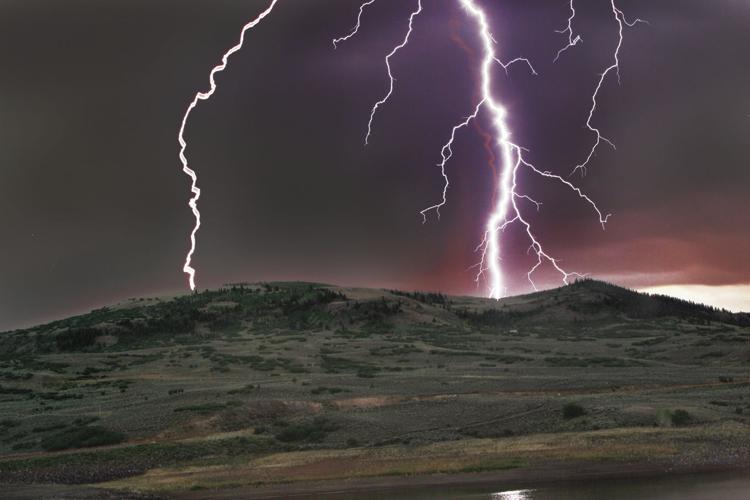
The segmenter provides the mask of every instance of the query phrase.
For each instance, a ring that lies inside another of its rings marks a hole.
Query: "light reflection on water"
[[[491,500],[531,500],[532,496],[531,494],[533,490],[524,489],[526,490],[515,490],[505,491],[494,493],[490,495]]]
[[[721,473],[687,474],[646,478],[606,479],[539,484],[527,489],[511,489],[513,484],[491,486],[478,484],[470,485],[448,485],[398,488],[381,491],[312,495],[304,498],[332,500],[532,500],[628,500],[639,499],[664,500],[750,500],[750,471]],[[523,487],[523,484],[515,484],[516,488]]]

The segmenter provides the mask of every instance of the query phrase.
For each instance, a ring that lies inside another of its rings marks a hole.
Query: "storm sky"
[[[193,112],[186,133],[191,167],[198,171],[203,224],[194,261],[201,289],[237,281],[301,279],[348,285],[438,290],[481,295],[472,270],[492,196],[492,174],[480,134],[473,128],[460,132],[448,170],[452,184],[442,218],[423,225],[418,211],[440,199],[442,179],[436,166],[451,127],[472,111],[477,99],[477,40],[466,15],[453,0],[424,0],[424,14],[415,20],[411,43],[392,60],[397,89],[375,118],[369,147],[362,147],[370,108],[388,89],[383,57],[401,40],[416,0],[380,0],[366,10],[359,35],[333,50],[331,38],[347,33],[356,19],[358,1],[282,0],[268,18],[248,34],[245,46],[218,77],[219,91]],[[268,0],[2,0],[0,12],[0,329],[14,328],[82,311],[128,297],[184,290],[187,284],[182,267],[193,219],[188,207],[189,179],[179,168],[177,134],[180,120],[195,91],[208,88],[208,72],[237,38],[242,25],[267,6]],[[613,216],[604,232],[587,205],[557,185],[524,175],[520,185],[543,204],[539,213],[525,207],[540,239],[566,268],[635,288],[676,285],[678,290],[703,290],[693,298],[734,308],[750,307],[750,171],[747,160],[750,143],[750,3],[743,0],[618,0],[625,14],[650,21],[626,31],[621,57],[621,84],[607,79],[594,122],[618,149],[600,148],[585,178],[570,177]],[[569,10],[565,0],[484,0],[502,57],[528,56],[540,74],[536,78],[519,66],[495,73],[495,95],[509,107],[514,137],[537,167],[567,176],[594,139],[584,126],[597,76],[611,61],[618,31],[607,1],[578,0],[577,30],[584,42],[552,62],[565,37],[554,32],[564,26]],[[503,265],[513,293],[529,292],[527,242],[517,229],[504,235]],[[539,285],[558,286],[559,278],[545,270],[537,275]],[[479,124],[491,131],[485,114]]]

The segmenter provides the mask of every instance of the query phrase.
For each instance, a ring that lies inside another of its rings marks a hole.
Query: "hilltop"
[[[88,350],[93,346],[100,350],[107,350],[119,342],[141,344],[160,337],[166,343],[203,330],[221,333],[242,328],[243,322],[264,321],[273,326],[301,329],[347,324],[371,323],[374,317],[409,320],[415,309],[422,310],[422,304],[454,313],[452,320],[464,320],[473,325],[552,327],[572,323],[609,322],[676,319],[693,324],[719,323],[736,326],[750,326],[750,314],[731,312],[666,296],[645,294],[596,280],[582,279],[570,285],[555,289],[498,300],[469,297],[450,297],[437,293],[388,290],[346,289],[323,284],[293,283],[234,284],[224,288],[170,298],[130,299],[125,303],[95,310],[89,313],[31,328],[2,333],[1,354],[27,354],[37,352]],[[355,306],[355,310],[340,310],[341,303]],[[381,304],[371,301],[376,295]],[[555,325],[548,323],[553,316]]]
[[[420,292],[346,288],[310,283],[239,284],[166,299],[137,299],[45,325],[0,334],[0,482],[101,483],[120,489],[186,491],[192,488],[274,484],[295,480],[512,470],[533,470],[541,464],[573,458],[588,463],[637,461],[677,467],[743,461],[749,448],[750,320],[746,316],[666,297],[645,295],[597,281],[583,280],[562,288],[497,301]]]

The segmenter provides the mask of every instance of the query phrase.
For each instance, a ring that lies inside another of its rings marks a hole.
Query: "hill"
[[[749,317],[665,297],[645,295],[601,282],[582,280],[566,287],[497,301],[429,293],[345,288],[305,283],[240,284],[169,299],[137,299],[38,327],[0,333],[0,482],[105,483],[109,488],[187,492],[193,488],[276,484],[291,481],[454,472],[530,470],[558,461],[668,464],[672,467],[745,460],[748,454],[750,335]]]

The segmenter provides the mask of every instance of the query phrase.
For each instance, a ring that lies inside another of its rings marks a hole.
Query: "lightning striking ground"
[[[178,141],[181,147],[179,154],[183,172],[191,178],[191,191],[193,195],[188,203],[195,218],[195,224],[190,234],[191,246],[187,254],[183,268],[183,272],[189,275],[189,285],[191,290],[195,290],[195,279],[196,271],[191,265],[191,260],[196,248],[196,234],[201,224],[201,217],[197,204],[201,191],[197,186],[197,173],[189,167],[186,155],[187,142],[184,138],[184,133],[190,114],[200,101],[206,101],[213,95],[217,88],[215,80],[215,75],[227,67],[229,57],[241,49],[244,43],[245,33],[256,26],[269,14],[277,4],[278,0],[272,0],[269,6],[254,19],[243,26],[238,43],[232,47],[222,56],[221,63],[213,68],[209,75],[210,89],[206,92],[198,92],[189,105],[183,117],[178,136]]]
[[[391,96],[394,90],[395,79],[391,71],[390,60],[396,53],[407,45],[413,29],[413,21],[422,11],[422,4],[421,0],[417,0],[417,9],[411,13],[409,17],[408,30],[403,40],[400,44],[393,48],[391,52],[385,57],[385,62],[389,79],[389,89],[386,95],[373,106],[367,126],[367,131],[364,142],[368,146],[372,130],[372,124],[376,113],[379,107],[386,103]]]
[[[587,117],[586,124],[587,129],[595,135],[595,140],[584,161],[576,165],[571,172],[571,175],[579,171],[582,176],[586,174],[588,166],[602,142],[616,149],[615,143],[601,134],[601,130],[591,123],[598,106],[598,97],[608,75],[612,72],[616,72],[618,83],[620,82],[620,54],[624,39],[624,28],[634,26],[639,23],[647,24],[647,21],[640,19],[628,22],[622,10],[618,8],[614,0],[610,0],[611,9],[618,26],[618,40],[613,57],[613,62],[601,74],[591,98],[592,104]],[[573,0],[571,0],[570,6],[572,14],[568,21],[568,26],[562,33],[568,33],[569,39],[568,45],[562,48],[558,55],[575,45],[580,39],[580,35],[571,41],[573,36],[572,23],[576,15]]]
[[[472,113],[451,129],[450,137],[441,149],[441,161],[437,164],[444,182],[441,200],[419,212],[425,224],[429,213],[434,211],[440,219],[440,209],[447,204],[447,192],[451,185],[445,168],[452,155],[457,132],[477,120],[482,109],[487,109],[496,134],[495,141],[502,170],[496,181],[493,197],[494,208],[487,220],[483,240],[477,248],[481,253],[480,262],[474,266],[480,268],[474,280],[478,283],[484,276],[489,283],[489,297],[500,299],[506,292],[505,280],[501,267],[501,234],[512,224],[519,223],[530,241],[529,252],[536,254],[537,262],[527,271],[527,278],[533,288],[537,290],[533,274],[547,261],[560,275],[566,285],[571,277],[584,276],[580,273],[565,271],[558,259],[549,254],[534,233],[519,204],[520,200],[530,203],[539,211],[542,204],[527,194],[518,191],[518,173],[521,167],[540,177],[554,180],[572,191],[592,207],[603,229],[611,215],[602,212],[594,201],[572,183],[553,173],[540,170],[524,158],[522,148],[511,141],[511,133],[507,120],[508,111],[493,94],[492,66],[499,64],[507,74],[509,67],[517,62],[526,64],[534,76],[538,74],[528,59],[520,57],[504,62],[497,56],[494,46],[498,44],[491,32],[485,11],[473,0],[457,0],[475,22],[477,35],[481,39],[483,56],[481,67],[481,98]],[[622,13],[611,0],[612,9],[620,26],[620,38],[615,54],[615,63],[604,72],[592,99],[594,103],[587,122],[588,127],[597,134],[597,141],[590,153],[587,164],[601,141],[608,142],[591,123],[596,107],[598,93],[608,73],[616,69],[619,79],[619,54],[622,43],[623,24],[631,27],[641,19],[629,24]],[[386,65],[390,82],[388,93],[372,109],[364,144],[368,144],[374,116],[380,106],[386,102],[392,94],[395,80],[391,71],[390,58],[407,44],[413,28],[413,18],[423,10],[419,0],[418,7],[409,17],[409,29],[401,44],[395,47],[386,57]],[[574,0],[570,0],[570,12],[566,28],[557,32],[568,36],[568,42],[557,54],[554,60],[558,60],[563,53],[582,42],[582,37],[574,33],[573,25],[576,15]],[[347,39],[356,34],[359,28],[362,11],[370,3],[366,2],[360,8],[356,27],[343,40]]]
[[[591,198],[569,181],[556,174],[538,168],[524,158],[524,149],[512,141],[507,109],[494,94],[493,68],[498,64],[507,74],[510,66],[519,62],[527,65],[533,76],[538,74],[528,59],[519,56],[505,63],[499,58],[495,49],[497,42],[492,34],[485,10],[474,0],[456,0],[473,21],[476,36],[481,42],[480,91],[474,111],[453,127],[449,138],[440,151],[441,160],[438,164],[444,182],[441,201],[420,211],[425,224],[429,213],[434,211],[439,219],[440,209],[447,204],[447,195],[450,184],[445,167],[453,155],[453,148],[457,133],[473,122],[483,138],[485,147],[489,152],[494,181],[493,192],[493,208],[485,224],[484,236],[476,249],[481,255],[475,280],[478,284],[483,277],[488,281],[489,296],[498,299],[505,295],[507,289],[501,265],[503,249],[501,235],[510,226],[516,224],[521,226],[530,243],[528,252],[536,255],[536,263],[527,271],[527,279],[536,291],[534,273],[547,262],[560,276],[566,285],[570,278],[584,275],[564,270],[558,259],[549,254],[535,234],[529,221],[525,218],[522,203],[532,205],[538,212],[543,204],[519,188],[518,174],[523,169],[538,177],[554,181],[568,189],[592,207],[603,229],[611,215],[603,212]],[[192,179],[191,192],[195,195],[188,201],[197,222],[191,233],[191,247],[182,270],[189,275],[190,288],[195,290],[195,271],[190,265],[195,248],[195,236],[200,226],[200,213],[196,205],[200,195],[196,173],[189,167],[185,152],[187,145],[184,134],[189,115],[199,101],[209,99],[216,90],[215,74],[224,70],[231,55],[242,48],[246,31],[258,25],[273,9],[279,0],[272,0],[271,4],[255,19],[243,27],[239,43],[228,50],[222,58],[222,63],[213,68],[209,77],[211,90],[197,93],[184,115],[178,137],[183,171]],[[584,172],[602,141],[614,146],[591,122],[596,111],[599,93],[608,75],[614,71],[619,79],[619,60],[624,28],[646,21],[639,19],[629,23],[623,12],[610,0],[611,8],[618,26],[618,43],[614,53],[614,62],[601,74],[594,92],[586,124],[588,129],[596,135],[596,139],[585,160],[574,168],[573,172],[580,170]],[[418,0],[408,19],[408,29],[402,41],[386,55],[385,60],[389,82],[388,92],[371,109],[364,143],[369,144],[374,117],[380,107],[386,103],[394,92],[395,80],[391,66],[391,58],[407,45],[414,28],[414,20],[423,10],[422,1]],[[557,52],[554,61],[558,61],[565,52],[582,42],[582,37],[574,32],[573,26],[576,16],[574,0],[570,0],[570,12],[566,28],[556,32],[567,35],[567,44]],[[332,39],[334,48],[357,34],[360,28],[363,12],[376,0],[367,0],[360,5],[355,25],[347,35]],[[486,111],[495,135],[484,132],[479,122],[482,111]]]
[[[493,93],[492,67],[499,59],[495,51],[495,41],[491,33],[485,11],[473,0],[458,0],[475,23],[477,34],[481,41],[483,56],[481,67],[481,90],[482,100],[479,105],[488,110],[496,135],[495,139],[501,161],[502,169],[497,188],[499,196],[486,224],[484,237],[478,248],[481,252],[481,259],[478,264],[479,270],[476,277],[477,283],[486,273],[489,284],[489,297],[498,299],[506,294],[506,286],[504,276],[500,265],[502,248],[500,235],[512,224],[521,223],[530,242],[529,251],[536,254],[537,262],[527,273],[528,280],[534,289],[538,289],[533,277],[535,271],[547,261],[562,277],[563,282],[567,284],[571,276],[582,276],[578,273],[569,272],[561,267],[559,260],[549,254],[534,233],[531,225],[524,216],[519,204],[521,200],[530,202],[539,210],[541,204],[528,195],[519,191],[518,182],[518,172],[523,167],[540,176],[557,181],[573,191],[592,206],[597,214],[603,228],[610,215],[604,215],[593,200],[572,184],[561,177],[546,171],[541,171],[524,159],[522,148],[511,141],[511,132],[507,121],[508,111]]]

